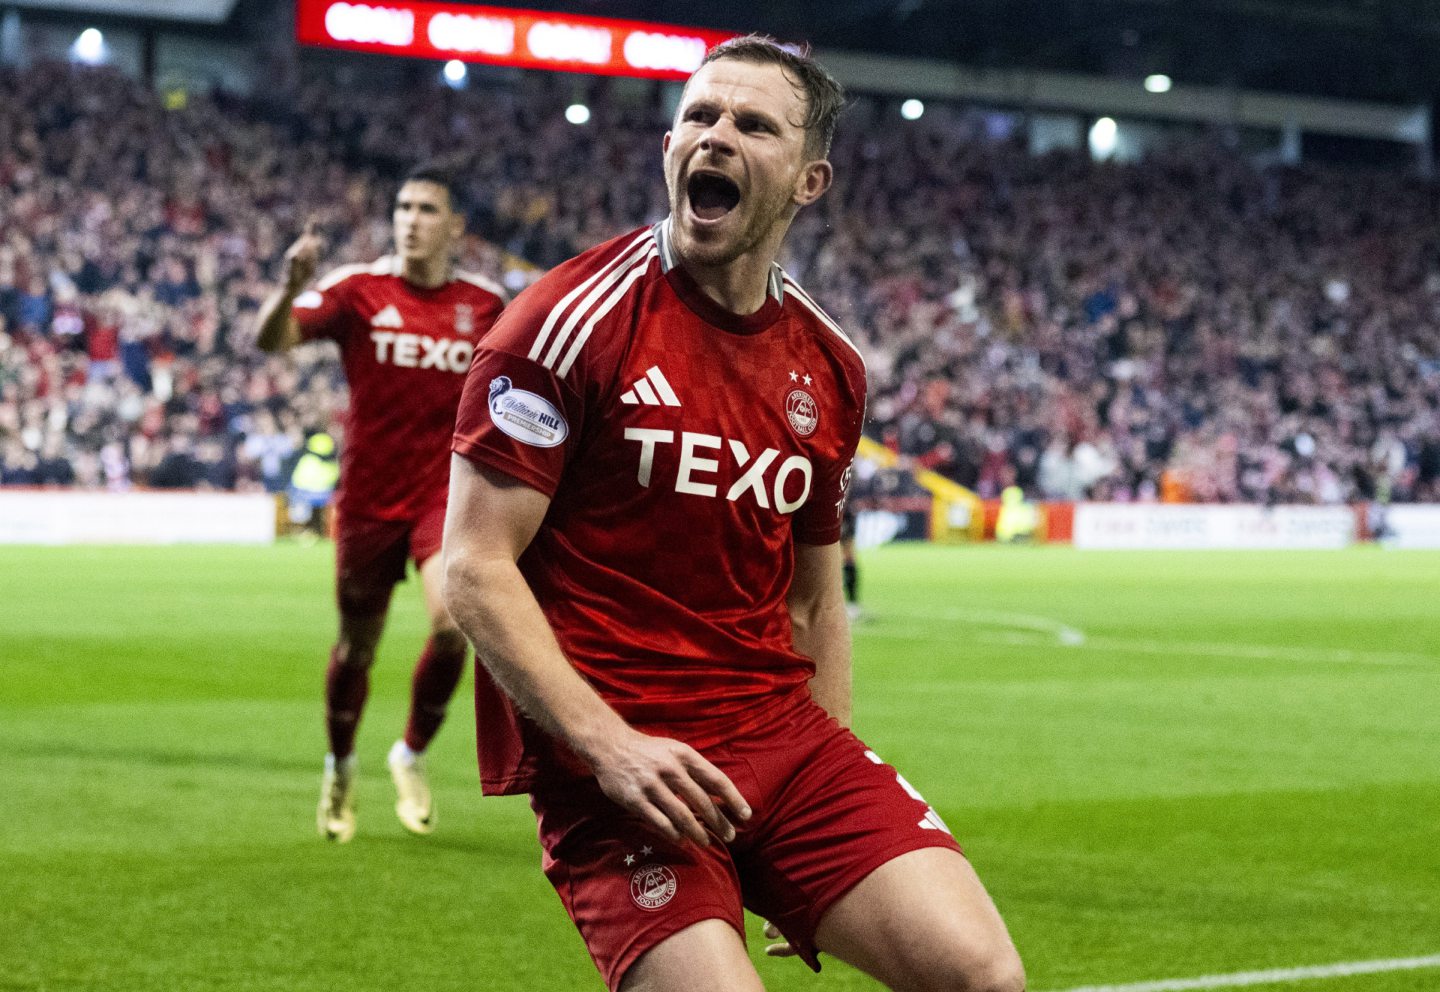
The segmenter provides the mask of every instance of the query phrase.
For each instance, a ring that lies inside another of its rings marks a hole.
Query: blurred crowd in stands
[[[1175,147],[1135,164],[1096,164],[1081,152],[1032,156],[989,115],[943,106],[903,123],[888,105],[861,99],[847,112],[833,150],[836,190],[797,219],[785,265],[848,330],[868,360],[871,394],[867,432],[911,464],[935,470],[989,497],[1016,483],[1032,498],[1297,503],[1440,500],[1440,185],[1391,173],[1255,166],[1212,139]],[[272,359],[253,348],[250,321],[306,216],[316,216],[329,244],[322,268],[384,254],[396,176],[421,159],[450,156],[464,163],[471,224],[461,264],[520,289],[543,267],[667,212],[658,159],[665,119],[657,97],[626,102],[596,82],[588,125],[565,122],[573,78],[534,74],[508,89],[421,88],[357,100],[349,90],[317,82],[247,99],[217,95],[164,98],[107,70],[50,66],[0,73],[0,484],[280,490],[308,434],[334,426],[347,397],[331,345]]]

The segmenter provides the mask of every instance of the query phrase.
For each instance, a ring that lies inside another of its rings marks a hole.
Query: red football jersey
[[[664,223],[606,243],[558,267],[519,297],[477,349],[457,418],[454,451],[552,496],[549,513],[519,565],[568,657],[585,679],[634,727],[706,747],[766,718],[768,707],[806,689],[814,664],[794,651],[786,599],[793,572],[793,541],[824,545],[838,540],[844,488],[864,417],[865,379],[862,357],[839,329],[777,265],[772,271],[768,301],[757,313],[738,318],[710,300],[676,262]],[[476,679],[482,781],[491,792],[526,791],[551,761],[569,761],[533,723],[520,719],[487,676]]]
[[[398,256],[386,256],[371,264],[340,267],[295,300],[292,311],[305,341],[328,337],[339,344],[350,393],[342,452],[338,504],[343,513],[382,519],[409,519],[445,501],[448,488],[450,439],[459,400],[478,339],[491,327],[504,305],[503,290],[484,278],[456,271],[449,282],[435,288],[422,288],[403,279]]]

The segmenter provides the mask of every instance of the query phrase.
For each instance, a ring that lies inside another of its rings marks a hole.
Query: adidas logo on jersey
[[[622,395],[621,402],[630,405],[641,404],[651,406],[665,405],[671,407],[680,407],[681,403],[658,366],[652,366],[647,370],[645,375],[634,383],[630,389]]]
[[[370,322],[372,327],[387,328],[403,328],[404,322],[397,308],[392,303],[384,308],[373,317]]]

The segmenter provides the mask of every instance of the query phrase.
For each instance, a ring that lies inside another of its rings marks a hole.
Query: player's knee
[[[377,622],[383,623],[393,591],[393,586],[382,584],[360,584],[349,580],[341,583],[337,591],[338,606],[344,623],[367,626]]]
[[[992,947],[956,946],[938,954],[918,967],[909,980],[897,983],[896,988],[905,992],[1025,992],[1025,978],[1023,966],[1013,947],[1007,943]]]
[[[1006,946],[1000,951],[992,955],[974,970],[969,985],[963,986],[968,992],[1025,992],[1026,980],[1023,965],[1018,955],[1012,947]]]
[[[977,955],[970,955],[954,961],[942,977],[942,984],[933,985],[935,992],[1003,992],[1025,992],[1025,978],[1023,966],[1017,953],[1008,945]]]
[[[362,643],[342,637],[335,645],[333,652],[333,657],[336,663],[343,667],[368,669],[373,665],[376,654],[375,645]]]
[[[467,642],[463,633],[447,619],[446,623],[433,625],[430,637],[434,649],[443,654],[449,655],[462,653],[466,650]]]

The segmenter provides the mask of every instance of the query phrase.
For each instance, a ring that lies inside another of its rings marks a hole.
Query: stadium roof
[[[476,0],[477,5],[523,7],[744,31],[759,30],[787,40],[808,40],[821,49],[874,52],[942,60],[980,69],[1032,69],[1136,79],[1162,72],[1180,83],[1401,103],[1434,102],[1440,95],[1440,0],[791,0],[767,4],[754,0],[523,0],[510,4]],[[293,7],[293,0],[10,0],[22,6],[68,12],[97,11],[145,19],[226,23],[225,32],[231,39],[251,25],[271,28]]]
[[[215,24],[223,24],[235,8],[236,0],[8,0],[15,6],[38,9],[102,15]]]
[[[820,48],[872,51],[942,59],[976,67],[1027,68],[1140,78],[1151,73],[1166,73],[1180,82],[1400,102],[1428,100],[1440,90],[1440,0],[788,0],[780,5],[745,0],[530,0],[516,5],[741,30],[760,29],[786,39],[807,39]]]

